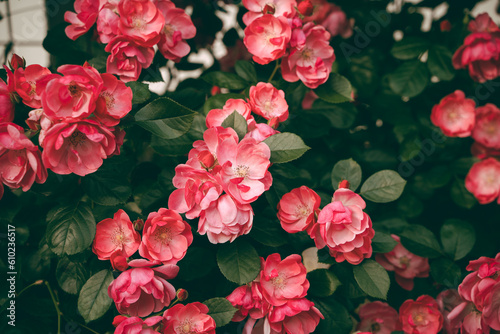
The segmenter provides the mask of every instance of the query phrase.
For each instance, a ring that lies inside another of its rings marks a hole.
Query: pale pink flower
[[[291,36],[291,29],[286,18],[282,17],[277,18],[270,14],[266,14],[254,20],[250,25],[245,28],[245,32],[244,43],[248,50],[253,56],[253,60],[257,63],[263,65],[282,57],[285,53],[289,41]]]
[[[137,80],[143,68],[148,68],[151,64],[153,60],[155,52],[153,47],[144,47],[129,39],[125,36],[117,36],[106,46],[105,51],[112,53],[108,56],[107,63],[107,72],[109,73],[118,75],[122,81],[127,82]]]
[[[224,243],[228,241],[232,242],[239,236],[250,233],[253,223],[253,212],[252,207],[248,204],[241,204],[234,200],[231,196],[224,194],[218,198],[218,200],[214,202],[205,210],[201,211],[198,228],[198,232],[202,235],[206,234],[211,243]]]
[[[222,109],[214,109],[210,110],[206,117],[206,124],[208,128],[216,127],[217,126],[221,126],[224,120],[235,111],[242,115],[247,121],[251,116],[251,106],[242,99],[228,99],[224,105]]]
[[[471,99],[465,98],[465,94],[460,90],[456,90],[455,92],[448,95],[441,99],[440,103],[432,107],[431,120],[434,125],[439,127],[446,136],[453,137],[466,137],[470,136],[475,124],[475,119],[476,115],[475,110],[475,102]]]
[[[160,261],[164,264],[175,264],[183,258],[192,242],[193,238],[190,225],[182,219],[182,217],[175,211],[163,208],[161,208],[156,212],[150,213],[144,225],[142,235],[142,241],[139,247],[139,254],[145,258],[154,261]]]
[[[271,126],[276,127],[281,122],[285,121],[288,117],[288,105],[286,101],[284,92],[275,88],[272,84],[261,82],[250,88],[249,97],[248,101],[251,107],[253,112],[263,117],[268,120]]]
[[[136,232],[130,219],[126,212],[121,209],[114,214],[113,218],[108,218],[103,220],[96,225],[96,233],[91,250],[97,255],[100,260],[107,260],[111,258],[112,254],[118,254],[126,258],[130,257],[138,250],[141,239],[139,233]]]
[[[98,13],[102,6],[102,2],[99,0],[76,0],[74,4],[75,12],[67,11],[64,15],[64,20],[71,24],[65,28],[66,35],[71,39],[74,40],[86,33],[93,25],[96,21]]]
[[[465,186],[469,192],[471,192],[480,204],[487,204],[492,202],[500,196],[500,162],[494,158],[491,157],[474,164],[469,171],[465,180]]]
[[[398,242],[392,251],[387,253],[378,253],[375,258],[378,263],[383,266],[386,270],[395,272],[395,281],[404,289],[410,291],[414,288],[414,277],[428,277],[430,268],[428,259],[416,255],[408,251],[401,243],[399,237],[395,235],[391,235],[394,240]]]
[[[120,18],[119,25],[119,30],[123,35],[128,37],[144,47],[151,47],[159,42],[159,35],[165,23],[165,19],[154,3],[149,0],[122,0],[117,7]]]
[[[161,38],[158,44],[158,49],[166,59],[170,59],[176,62],[179,62],[181,58],[189,54],[190,50],[190,47],[185,40],[188,39],[194,38],[196,34],[196,29],[190,17],[182,8],[169,8],[162,11],[165,18],[165,23],[160,34]]]
[[[258,319],[262,318],[268,314],[271,306],[267,300],[262,296],[262,287],[258,281],[259,277],[249,284],[238,287],[226,298],[231,302],[234,307],[238,308],[238,310],[233,317],[232,321],[239,322],[245,319],[248,315],[254,319]]]
[[[249,11],[243,15],[243,21],[247,26],[251,24],[254,20],[266,14],[270,14],[276,17],[282,16],[286,18],[292,18],[296,12],[295,8],[297,4],[296,0],[243,0],[242,2],[244,7]]]
[[[427,295],[422,295],[415,300],[417,301],[410,300],[406,300],[401,306],[399,310],[399,319],[402,326],[402,330],[406,333],[413,333],[417,334],[421,333],[430,334],[437,334],[442,329],[443,323],[443,316],[439,310],[437,302],[431,297]]]
[[[164,325],[163,334],[215,334],[216,325],[214,319],[208,315],[209,309],[206,305],[198,302],[194,302],[186,305],[178,304],[166,310],[163,316],[163,321]]]
[[[103,125],[112,126],[119,124],[121,118],[125,117],[132,109],[132,96],[133,98],[132,90],[114,76],[105,72],[101,76],[103,83],[103,88],[98,97],[94,114]]]
[[[321,199],[315,191],[305,186],[301,186],[300,188],[296,188],[282,197],[278,205],[278,213],[277,215],[283,229],[289,233],[295,233],[311,229],[316,220],[316,216],[320,213],[319,207],[321,203]]]
[[[113,324],[116,328],[113,334],[161,334],[152,328],[164,319],[162,316],[156,316],[150,317],[144,320],[136,316],[132,317],[128,317],[119,315],[114,318]]]
[[[364,331],[376,334],[391,334],[392,332],[397,330],[399,316],[397,311],[386,303],[378,301],[363,304],[359,309],[359,313],[360,321],[356,328],[359,331]]]
[[[120,31],[119,27],[120,17],[116,11],[116,9],[108,8],[104,7],[99,13],[97,19],[97,30],[100,43],[106,44],[110,42],[115,36],[120,35]]]
[[[476,123],[472,131],[472,138],[481,144],[489,148],[496,149],[500,149],[500,110],[494,105],[489,103],[484,106],[476,108]]]

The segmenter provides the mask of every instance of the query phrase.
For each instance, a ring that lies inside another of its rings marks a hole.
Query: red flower
[[[431,297],[427,295],[419,296],[416,301],[410,300],[406,300],[401,306],[399,310],[399,320],[402,325],[402,329],[405,333],[414,334],[436,334],[441,330],[443,323],[443,317],[439,310],[437,302]]]
[[[487,204],[492,202],[500,196],[500,162],[493,158],[488,158],[474,164],[467,174],[465,181],[465,186],[469,192],[471,192],[480,204]]]
[[[431,120],[434,125],[439,127],[446,136],[453,137],[465,137],[470,136],[475,124],[475,103],[473,100],[465,98],[465,94],[461,90],[457,90],[453,93],[448,95],[442,99],[439,104],[435,105],[432,110],[431,116]]]
[[[104,125],[113,126],[119,124],[121,118],[125,117],[132,109],[132,96],[133,98],[132,90],[114,76],[104,72],[101,76],[103,83],[103,88],[98,97],[96,103],[95,115]]]
[[[311,229],[316,220],[316,215],[320,212],[319,207],[321,203],[321,200],[318,194],[313,190],[305,186],[301,186],[284,195],[283,196],[278,205],[278,218],[280,221],[282,228],[289,233],[295,233]]]
[[[207,314],[209,310],[207,306],[199,302],[195,302],[186,305],[178,304],[165,311],[163,321],[164,325],[163,334],[182,334],[186,333],[195,334],[215,334],[216,325],[214,319]]]

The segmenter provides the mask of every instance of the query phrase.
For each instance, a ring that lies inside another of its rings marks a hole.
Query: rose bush
[[[382,1],[270,0],[219,1],[191,0],[75,0],[70,10],[54,9],[62,25],[52,25],[42,45],[51,53],[49,65],[29,63],[6,47],[7,61],[0,74],[0,214],[8,250],[0,265],[10,276],[4,284],[1,333],[110,333],[125,334],[260,333],[264,334],[353,333],[500,333],[500,249],[498,245],[500,189],[500,102],[499,95],[500,29],[493,13],[478,13],[474,1],[435,1],[386,3]],[[443,16],[427,16],[430,7]]]

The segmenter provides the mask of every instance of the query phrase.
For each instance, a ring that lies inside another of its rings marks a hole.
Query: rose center
[[[164,226],[161,226],[156,229],[154,238],[157,241],[164,244],[168,244],[171,240],[172,238],[170,229]]]
[[[308,207],[303,205],[298,205],[296,211],[296,215],[301,218],[305,218],[305,217],[309,216],[310,212],[310,211]]]
[[[73,97],[76,96],[80,94],[80,90],[77,84],[73,81],[69,83],[68,89],[69,91],[71,96]]]
[[[400,264],[404,266],[408,266],[410,263],[410,259],[406,256],[404,256],[399,259]]]
[[[416,314],[413,318],[415,325],[417,325],[417,326],[421,324],[425,321],[425,315],[424,317],[421,313],[417,313],[419,314]]]
[[[238,165],[238,166],[234,168],[234,174],[238,177],[244,178],[248,175],[249,171],[249,167],[245,165]]]
[[[192,328],[192,324],[190,320],[186,320],[178,326],[176,328],[176,332],[180,334],[187,334],[194,333],[194,328]]]
[[[75,130],[71,135],[69,138],[69,140],[72,146],[77,146],[86,140],[86,136],[84,134],[77,130]]]
[[[116,228],[113,232],[112,237],[112,242],[117,246],[121,246],[128,241],[122,230],[120,228]]]
[[[115,103],[115,99],[113,96],[113,95],[106,91],[105,91],[100,94],[100,96],[104,99],[107,109],[110,109],[114,107]]]
[[[381,327],[379,323],[377,322],[376,322],[372,324],[371,327],[371,331],[372,333],[380,331]]]
[[[36,93],[36,83],[33,81],[28,81],[28,85],[29,83],[31,88],[28,94],[30,96],[35,95]]]
[[[273,277],[271,280],[272,284],[275,288],[280,289],[284,288],[286,284],[286,280],[281,274],[276,277]]]
[[[137,16],[132,19],[132,27],[136,30],[144,30],[146,26],[146,22],[145,21],[142,17],[137,17]]]
[[[314,53],[312,49],[306,48],[302,51],[302,58],[305,60],[310,60],[313,56]]]
[[[171,25],[167,24],[166,23],[163,29],[164,33],[168,36],[172,36],[175,31],[175,30]]]

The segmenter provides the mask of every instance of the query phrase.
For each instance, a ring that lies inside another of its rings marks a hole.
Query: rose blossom
[[[386,269],[386,270],[395,272],[395,281],[404,289],[410,291],[414,288],[414,277],[428,277],[430,268],[428,259],[416,255],[408,251],[401,243],[399,237],[395,235],[391,235],[394,240],[398,242],[392,251],[383,254],[378,252],[375,257],[376,261]]]
[[[255,119],[251,115],[247,121],[247,132],[243,138],[252,138],[259,142],[263,141],[267,138],[271,136],[280,132],[276,130],[272,127],[265,123],[256,123]]]
[[[489,148],[496,149],[500,149],[500,110],[494,105],[489,103],[484,106],[476,108],[476,123],[474,128],[472,131],[472,136],[474,140],[485,146]]]
[[[221,142],[217,149],[217,159],[222,167],[221,172],[221,178],[223,182],[224,190],[240,203],[247,204],[254,201],[265,191],[269,189],[272,183],[272,177],[268,169],[270,165],[270,149],[264,142],[258,142],[252,138],[245,138],[241,142],[237,143],[231,139],[227,139]]]
[[[125,117],[132,109],[132,98],[133,96],[131,88],[126,86],[123,82],[119,80],[114,76],[104,72],[101,76],[103,83],[103,88],[98,97],[96,103],[96,109],[94,114],[102,124],[109,126],[113,126],[118,124],[121,118]]]
[[[248,50],[253,56],[253,60],[257,63],[263,65],[267,64],[281,57],[285,54],[286,49],[291,36],[291,30],[286,18],[282,17],[277,18],[270,14],[266,14],[256,19],[249,25],[245,29],[244,43]]]
[[[497,281],[492,287],[486,297],[484,301],[483,318],[487,325],[496,331],[500,331],[500,282]]]
[[[221,126],[224,120],[235,111],[241,115],[247,120],[251,117],[251,106],[242,99],[228,99],[224,105],[222,109],[213,109],[209,111],[206,117],[206,124],[208,128],[219,126]]]
[[[244,7],[249,11],[243,15],[243,21],[247,26],[251,24],[254,20],[266,14],[270,14],[277,17],[282,16],[286,18],[291,18],[295,13],[295,7],[297,6],[297,2],[294,0],[243,0],[242,2]]]
[[[153,60],[155,52],[152,47],[144,47],[124,36],[117,36],[105,47],[105,51],[111,53],[107,59],[107,73],[118,75],[122,81],[127,82],[137,80],[143,68],[148,68],[151,64]]]
[[[436,334],[441,330],[443,323],[443,317],[439,310],[437,302],[430,296],[426,295],[422,295],[415,300],[417,301],[410,300],[406,300],[401,306],[399,310],[399,319],[402,326],[402,330],[406,333],[412,333],[417,334],[422,333],[429,334]]]
[[[135,41],[140,45],[146,47],[150,47],[156,44],[159,40],[159,35],[165,22],[163,15],[158,9],[154,3],[149,0],[123,0],[117,5],[118,13],[120,17],[119,26],[119,30],[122,35],[126,36]]]
[[[34,64],[36,65],[28,65],[25,69],[21,67],[15,70],[14,74],[15,82],[15,89],[19,96],[23,99],[23,103],[33,108],[42,108],[41,97],[37,93],[36,82],[41,79],[45,76],[51,74],[50,70],[44,67]]]
[[[202,235],[206,234],[211,243],[224,243],[228,241],[232,242],[239,236],[250,233],[253,223],[253,212],[252,207],[248,204],[242,204],[233,199],[230,195],[224,194],[218,198],[218,200],[214,202],[205,210],[201,211],[198,228],[198,232]]]
[[[340,188],[333,194],[333,201],[322,209],[318,216],[318,220],[309,233],[314,240],[317,248],[322,248],[328,246],[331,256],[335,257],[337,262],[341,262],[345,260],[352,264],[360,264],[364,258],[369,258],[372,253],[371,240],[374,234],[370,217],[366,213],[362,211],[366,205],[364,201],[359,195],[348,189],[344,188]]]
[[[164,318],[163,322],[164,324],[163,334],[184,334],[186,333],[193,334],[197,333],[202,334],[215,334],[216,325],[214,319],[206,313],[210,312],[207,306],[198,302],[194,302],[186,305],[178,304],[166,310],[163,316]]]
[[[437,296],[436,300],[438,304],[440,310],[443,315],[444,320],[443,327],[445,333],[450,334],[457,334],[459,329],[455,327],[454,323],[448,318],[449,313],[453,311],[455,307],[456,307],[463,302],[457,290],[453,289],[449,289],[444,291],[443,291]]]
[[[476,81],[483,82],[494,79],[500,75],[500,30],[486,12],[477,16],[476,19],[470,22],[468,28],[472,33],[465,38],[464,43],[455,53],[452,58],[453,66],[457,69],[468,67],[471,78]]]
[[[113,324],[116,328],[113,334],[161,334],[152,328],[156,325],[164,318],[161,316],[156,316],[150,317],[144,320],[136,316],[132,317],[128,317],[119,315],[114,318]]]
[[[15,106],[11,99],[10,94],[11,93],[8,88],[7,84],[0,78],[0,123],[7,122],[12,122],[14,118],[15,113]]]
[[[446,136],[453,137],[465,137],[470,136],[475,124],[475,102],[471,99],[465,98],[465,94],[460,90],[456,90],[455,92],[448,95],[441,99],[440,103],[432,107],[431,120],[434,125],[439,127]]]
[[[487,334],[490,333],[490,328],[485,322],[482,316],[482,313],[477,310],[472,302],[462,302],[457,306],[448,314],[448,318],[452,331],[447,333],[457,333],[459,330],[461,334],[474,334],[483,333]]]
[[[283,229],[289,233],[295,233],[311,229],[313,224],[316,222],[316,215],[320,212],[319,207],[321,203],[321,200],[318,194],[313,190],[305,186],[301,186],[300,188],[296,188],[282,197],[278,205],[278,213],[277,215]]]
[[[43,139],[40,143],[44,149],[42,155],[43,162],[46,167],[58,174],[68,174],[73,173],[82,176],[95,172],[102,164],[104,159],[115,152],[116,148],[115,136],[113,134],[111,129],[100,124],[94,120],[89,119],[71,123],[62,122],[54,125],[46,131],[43,131]]]
[[[99,11],[102,5],[102,1],[98,0],[76,0],[74,4],[75,12],[67,11],[64,15],[64,20],[71,24],[65,28],[66,35],[71,39],[74,40],[86,33],[93,25],[95,22]]]
[[[272,84],[261,82],[254,86],[251,87],[249,93],[249,103],[253,112],[263,117],[268,120],[271,126],[276,127],[281,122],[285,121],[288,117],[288,105],[286,101],[284,92],[275,88]]]
[[[162,12],[165,19],[165,24],[161,31],[160,40],[158,44],[158,48],[161,53],[166,59],[170,59],[176,62],[179,62],[181,58],[187,55],[190,51],[190,47],[185,40],[188,39],[194,38],[196,34],[196,29],[189,15],[182,9],[173,7],[165,8]]]
[[[30,139],[25,136],[23,128],[13,123],[0,123],[0,181],[11,188],[21,188],[25,192],[29,190],[35,181],[38,183],[44,183],[47,178],[47,171],[42,162],[41,155],[37,146],[32,143]]]
[[[293,82],[300,80],[308,87],[313,89],[326,82],[330,74],[332,65],[335,60],[335,56],[333,48],[329,45],[330,33],[326,31],[324,27],[308,22],[301,28],[294,29],[292,43],[293,50],[282,60],[281,68],[283,77],[286,81]]]
[[[266,260],[261,257],[262,269],[260,275],[260,281],[263,295],[270,304],[274,306],[280,306],[286,304],[288,300],[292,299],[305,297],[310,285],[306,277],[306,269],[301,260],[301,256],[296,254],[291,255],[282,260],[280,254],[275,253],[268,256]]]
[[[108,218],[103,220],[96,225],[96,233],[91,250],[97,255],[100,260],[107,260],[111,258],[112,254],[117,253],[126,258],[130,257],[138,250],[141,240],[139,233],[136,232],[130,219],[126,212],[121,209],[114,214],[113,218]]]
[[[97,19],[97,29],[99,41],[104,44],[109,43],[115,36],[120,35],[119,24],[120,18],[116,11],[116,8],[112,8],[104,7],[99,13]]]
[[[474,164],[467,174],[465,181],[465,186],[469,192],[471,192],[480,204],[487,204],[492,202],[500,196],[500,162],[494,158],[488,158]]]
[[[176,289],[166,280],[175,278],[180,268],[173,265],[162,265],[164,266],[152,268],[146,267],[133,268],[123,272],[108,286],[108,296],[113,299],[118,312],[132,316],[145,317],[155,312],[158,312],[170,304],[176,295]]]
[[[139,248],[139,254],[146,259],[160,261],[164,264],[175,264],[185,256],[187,249],[192,242],[193,238],[190,225],[181,219],[183,218],[175,211],[163,208],[160,208],[158,212],[153,212],[149,214],[143,228],[142,237],[142,241]]]
[[[386,303],[377,301],[364,304],[359,308],[359,316],[361,321],[358,324],[356,328],[359,331],[364,331],[379,334],[391,334],[392,332],[397,330],[398,320],[399,316],[397,311]]]
[[[87,63],[82,66],[74,65],[63,65],[58,68],[58,72],[63,73],[62,77],[55,77],[48,81],[41,96],[43,109],[46,116],[53,120],[68,120],[83,119],[89,116],[94,110],[96,105],[96,101],[102,88],[103,82],[98,71]]]
[[[262,287],[258,281],[259,277],[249,284],[241,286],[235,289],[226,299],[228,299],[234,307],[238,308],[238,310],[234,315],[232,321],[239,322],[245,319],[248,315],[254,319],[259,319],[264,317],[270,310],[271,306],[267,300],[262,296]]]
[[[211,204],[219,198],[223,191],[222,187],[218,182],[216,178],[206,171],[193,168],[192,166],[181,164],[175,168],[175,175],[172,181],[174,185],[177,189],[171,193],[168,203],[169,208],[180,213],[185,213],[188,219],[198,218],[202,210],[206,210]]]

